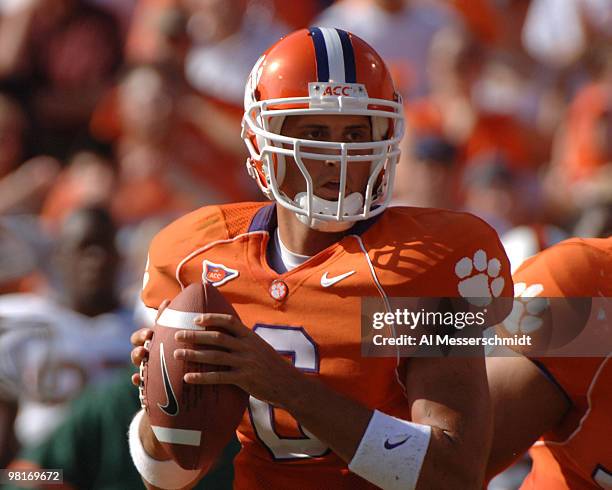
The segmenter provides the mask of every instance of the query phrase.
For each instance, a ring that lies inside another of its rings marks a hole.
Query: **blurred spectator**
[[[191,38],[198,44],[211,45],[221,40],[216,25],[222,24],[235,25],[235,19],[227,19],[227,15],[238,12],[236,18],[239,22],[244,12],[250,9],[260,10],[256,17],[260,19],[264,17],[268,23],[275,19],[287,27],[279,36],[293,30],[310,26],[315,17],[334,0],[302,0],[298,2],[288,2],[284,0],[248,0],[239,4],[239,10],[235,10],[236,6],[235,2],[225,2],[173,0],[138,0],[126,45],[126,57],[129,63],[175,63],[181,67],[190,44],[187,32],[189,13],[194,14],[200,18],[191,18],[190,32],[196,34]],[[219,7],[225,8],[223,3],[227,4],[226,14],[218,11]],[[211,35],[211,39],[203,42],[201,38],[202,34],[207,37]],[[213,19],[220,15],[226,15],[218,22]],[[210,34],[211,28],[217,32]],[[268,46],[261,46],[262,50]]]
[[[521,87],[511,68],[498,58],[488,57],[485,49],[466,30],[444,29],[436,34],[429,53],[428,70],[431,86],[431,93],[427,97],[407,103],[407,116],[415,132],[432,132],[440,134],[458,147],[460,162],[465,163],[480,153],[500,151],[507,155],[511,167],[519,169],[531,169],[537,163],[527,128],[519,121],[513,111],[521,99]]]
[[[119,23],[122,39],[124,39],[132,19],[135,14],[134,12],[136,4],[139,0],[84,0],[84,1],[98,5],[114,15]]]
[[[106,207],[110,206],[115,184],[115,169],[107,154],[93,146],[78,150],[70,157],[67,167],[61,172],[49,193],[45,201],[40,215],[45,225],[53,229],[58,227],[69,213],[79,208],[96,205]]]
[[[307,28],[312,25],[317,25],[314,21],[315,17],[332,4],[335,0],[301,0],[298,2],[289,2],[285,0],[272,0],[275,17],[288,26],[290,30],[296,30],[302,28]]]
[[[530,55],[540,62],[556,68],[566,68],[578,62],[582,56],[598,42],[612,42],[612,0],[565,0],[561,2],[554,0],[532,0],[527,13],[522,33],[523,44]],[[549,14],[554,10],[554,15]]]
[[[28,263],[32,264],[31,273],[23,278],[23,287],[16,290],[9,287],[3,289],[0,285],[0,292],[44,292],[47,285],[47,278],[51,265],[48,259],[53,250],[54,244],[51,237],[41,225],[38,215],[15,214],[0,216],[0,227],[8,238],[8,242],[13,244],[7,251],[11,251],[7,257],[7,261],[12,260],[19,262],[21,254],[29,256]],[[16,247],[19,247],[19,253],[17,253]],[[10,254],[15,254],[14,260]]]
[[[525,47],[530,54],[539,61],[557,67],[563,67],[575,62],[579,59],[587,44],[586,34],[580,11],[579,0],[565,0],[561,2],[554,0],[532,0],[526,18],[522,34]],[[550,15],[554,9],[555,15]]]
[[[175,216],[205,204],[226,202],[243,199],[247,196],[242,160],[239,167],[234,168],[223,153],[208,140],[194,119],[205,119],[209,115],[199,113],[202,108],[197,97],[184,82],[181,75],[168,66],[140,65],[127,70],[118,87],[108,94],[97,109],[92,122],[92,131],[96,137],[112,142],[118,162],[118,180],[112,200],[113,214],[121,224],[133,224],[156,215]]]
[[[290,28],[274,18],[270,5],[261,0],[183,0],[188,16],[187,30],[193,43],[186,60],[186,77],[190,85],[206,96],[238,108],[242,108],[244,95],[244,85],[251,69],[262,52],[284,35],[290,32]]]
[[[404,147],[395,182],[395,193],[394,204],[438,208],[457,209],[455,180],[456,164],[456,148],[441,137],[434,135],[426,136],[418,136],[410,148]]]
[[[20,106],[12,99],[6,95],[0,94],[0,180],[16,168],[23,160],[25,156],[25,134],[27,126],[26,116]]]
[[[452,28],[440,30],[434,38],[428,55],[427,70],[430,86],[430,92],[428,96],[409,102],[406,107],[408,119],[413,129],[417,132],[440,134],[456,145],[464,145],[471,134],[476,123],[477,115],[472,100],[473,88],[481,75],[485,57],[484,48],[466,31]]]
[[[473,35],[479,39],[479,41],[492,46],[501,40],[505,20],[500,9],[495,7],[495,3],[488,0],[447,0],[457,11],[462,16],[467,27]]]
[[[47,193],[53,184],[60,170],[60,163],[54,158],[42,155],[34,157],[20,165],[17,169],[0,180],[0,215],[26,213],[24,214],[38,213]]]
[[[116,281],[119,259],[115,245],[115,228],[107,212],[100,208],[85,208],[75,212],[66,219],[60,233],[53,261],[56,267],[56,275],[51,279],[52,287],[48,296],[29,294],[12,294],[0,296],[0,316],[4,333],[0,337],[0,376],[1,398],[6,408],[19,403],[19,412],[15,421],[15,432],[21,444],[32,444],[41,441],[66,415],[68,401],[78,395],[87,384],[103,379],[117,367],[124,365],[130,351],[129,337],[133,329],[132,313],[121,306]],[[11,435],[6,426],[0,432]],[[83,344],[90,346],[85,353],[82,348]]]
[[[423,96],[429,87],[426,71],[429,48],[434,36],[441,28],[461,24],[461,19],[450,7],[441,2],[417,0],[339,0],[321,14],[314,24],[326,27],[336,27],[352,32],[361,37],[374,47],[383,58],[392,72],[395,84],[405,97]]]
[[[606,238],[612,236],[612,190],[606,201],[588,208],[583,211],[574,228],[573,236],[586,237],[593,237]]]
[[[25,292],[33,290],[38,282],[38,277],[36,265],[36,258],[34,253],[26,242],[16,235],[2,222],[0,222],[0,295],[11,293]]]
[[[51,468],[63,469],[64,489],[119,490],[145,488],[130,456],[127,435],[129,425],[134,415],[140,408],[137,389],[131,384],[131,368],[122,370],[109,382],[87,389],[70,407],[70,415],[45,441],[34,447],[26,448],[10,466],[11,471],[38,471]],[[231,490],[233,480],[233,459],[241,446],[234,437],[221,456],[215,468],[206,475],[194,488],[209,490]],[[12,484],[5,489],[21,488],[17,485]]]
[[[128,35],[126,46],[126,60],[132,64],[152,63],[169,64],[174,64],[178,70],[182,70],[184,59],[189,46],[189,41],[186,29],[186,14],[180,6],[180,0],[137,0]]]
[[[10,90],[28,105],[36,133],[35,142],[40,151],[62,157],[75,139],[79,137],[99,96],[112,78],[121,61],[121,38],[116,18],[102,8],[86,2],[74,0],[33,0],[26,2],[5,2],[0,13],[0,44],[3,48],[0,52],[0,85]]]
[[[230,169],[241,169],[233,174],[245,183],[243,163],[247,156],[240,135],[240,123],[243,111],[244,85],[250,71],[262,52],[283,36],[289,33],[291,29],[276,18],[270,4],[264,0],[183,0],[188,16],[187,29],[193,44],[186,58],[185,72],[188,83],[202,95],[201,100],[194,99],[192,105],[195,115],[194,120],[209,141],[224,153],[223,160]],[[248,183],[246,189],[254,189]]]
[[[550,170],[545,181],[547,195],[563,215],[574,215],[580,209],[590,207],[607,200],[612,193],[612,62],[610,56],[612,51],[609,47],[600,53],[599,69],[593,82],[583,86],[570,105],[563,123],[558,130]]]
[[[503,234],[520,220],[516,218],[521,214],[521,202],[517,194],[517,178],[510,168],[504,154],[492,152],[483,154],[476,157],[470,162],[462,179],[465,210],[479,216],[490,224],[499,234]]]
[[[27,140],[28,122],[25,114],[18,103],[10,97],[0,93],[0,215],[11,213],[32,213],[38,211],[43,200],[59,169],[59,163],[54,159],[42,156],[34,157],[23,163],[25,158],[29,156]]]

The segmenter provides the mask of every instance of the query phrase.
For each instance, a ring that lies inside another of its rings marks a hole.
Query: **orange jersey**
[[[541,357],[536,360],[564,391],[571,403],[569,412],[555,429],[545,435],[529,450],[533,460],[532,470],[523,484],[522,489],[571,489],[612,488],[612,364],[609,353],[607,357]],[[594,302],[587,328],[596,328],[602,339],[610,339],[612,331],[609,302],[612,295],[612,238],[602,239],[570,239],[548,249],[525,262],[514,275],[515,287],[522,289],[536,287],[541,297],[594,297],[601,303]]]
[[[180,219],[162,231],[152,242],[143,295],[145,306],[156,309],[165,298],[172,298],[185,286],[193,282],[207,280],[217,287],[236,310],[243,323],[253,329],[279,352],[289,357],[297,368],[319,378],[330,387],[364,405],[409,420],[410,410],[397,374],[398,361],[395,357],[385,358],[361,357],[360,297],[458,297],[459,289],[477,283],[487,286],[497,280],[492,296],[512,296],[512,285],[508,262],[496,233],[481,220],[469,214],[418,208],[391,208],[376,218],[356,224],[345,237],[292,270],[279,275],[268,263],[267,244],[276,225],[275,204],[251,203],[202,208]],[[347,464],[298,424],[287,412],[251,397],[249,407],[238,429],[242,449],[235,461],[235,489],[293,488],[298,481],[300,490],[328,488],[352,490],[375,487],[347,470]]]

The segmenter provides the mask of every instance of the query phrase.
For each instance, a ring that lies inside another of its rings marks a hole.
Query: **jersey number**
[[[329,450],[327,446],[298,424],[302,437],[284,437],[278,434],[275,428],[274,411],[272,405],[251,396],[249,402],[249,413],[252,425],[258,438],[267,448],[274,459],[279,460],[301,459],[322,456]],[[280,326],[257,324],[252,329],[278,352],[290,356],[295,367],[304,372],[319,373],[319,358],[317,345],[307,334],[302,327]]]

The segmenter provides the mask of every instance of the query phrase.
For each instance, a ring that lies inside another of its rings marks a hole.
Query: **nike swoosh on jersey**
[[[160,343],[160,361],[164,386],[164,390],[166,395],[167,401],[165,405],[158,403],[158,407],[165,413],[170,416],[174,416],[178,415],[179,409],[176,397],[175,397],[168,373],[167,367],[164,354],[163,343]]]
[[[348,277],[356,272],[353,270],[346,273],[336,276],[332,277],[328,277],[328,272],[324,273],[321,278],[321,286],[326,288],[331,286]]]
[[[402,445],[410,439],[412,437],[409,435],[397,442],[391,443],[388,438],[384,443],[384,445],[385,449],[390,450]]]

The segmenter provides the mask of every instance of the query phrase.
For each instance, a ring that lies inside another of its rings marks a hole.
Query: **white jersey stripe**
[[[321,27],[320,30],[322,32],[325,43],[327,53],[329,69],[329,80],[334,82],[345,83],[345,76],[344,59],[341,41],[336,29]]]

